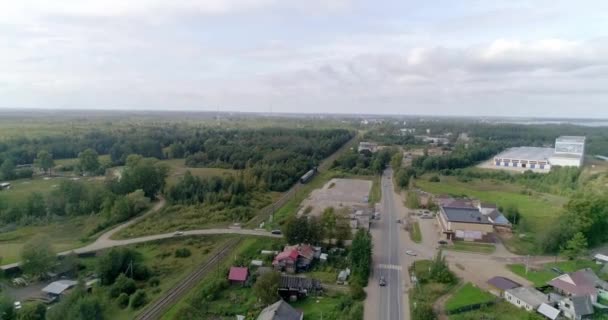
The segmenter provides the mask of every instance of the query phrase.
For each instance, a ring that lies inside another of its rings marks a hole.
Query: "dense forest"
[[[397,153],[397,150],[393,148],[383,149],[373,153],[368,150],[362,150],[360,153],[355,150],[350,150],[342,155],[337,159],[336,159],[332,165],[333,169],[338,169],[342,171],[358,175],[362,175],[381,174],[390,161],[393,154]]]

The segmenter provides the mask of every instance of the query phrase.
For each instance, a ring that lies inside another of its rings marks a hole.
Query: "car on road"
[[[272,230],[271,233],[272,234],[276,235],[280,235],[282,234],[281,230],[275,229],[276,230]]]
[[[438,243],[440,245],[446,245],[449,243],[445,240],[439,240]]]
[[[402,222],[401,219],[397,219],[396,222],[397,223],[401,223]]]
[[[386,281],[384,277],[385,276],[381,276],[379,280],[379,285],[382,286],[386,286]]]
[[[184,234],[184,232],[182,231],[176,231],[174,234],[174,236],[180,236]]]
[[[406,251],[405,253],[410,256],[417,256],[417,253],[411,250],[406,250]]]

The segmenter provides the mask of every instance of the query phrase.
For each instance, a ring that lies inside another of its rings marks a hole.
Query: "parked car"
[[[445,240],[439,240],[438,243],[440,245],[446,245],[449,243]]]
[[[397,219],[396,222],[397,223],[401,223],[402,222],[401,219]]]
[[[386,286],[386,281],[384,277],[385,276],[380,276],[379,283],[380,286]]]
[[[406,254],[412,256],[417,256],[417,253],[411,250],[406,250]]]
[[[176,231],[174,234],[174,236],[180,236],[184,234],[184,232],[182,231]]]
[[[14,307],[17,311],[18,310],[22,308],[22,305],[20,301],[15,301],[14,303]]]
[[[282,234],[281,230],[275,229],[276,230],[272,230],[271,233],[272,234],[276,235],[280,235]]]

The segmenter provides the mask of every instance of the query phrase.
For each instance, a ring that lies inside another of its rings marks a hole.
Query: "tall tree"
[[[94,173],[99,169],[100,165],[99,161],[98,154],[94,149],[89,148],[78,154],[79,162],[79,166],[82,171],[88,173]]]
[[[46,315],[47,307],[42,303],[36,303],[34,304],[28,304],[24,305],[17,315],[17,320],[46,320]]]
[[[51,174],[51,169],[52,169],[54,165],[54,161],[52,156],[49,152],[45,150],[40,150],[42,151],[39,151],[34,162],[34,165],[39,168],[45,172],[45,174]]]
[[[37,236],[25,243],[21,253],[22,263],[21,267],[25,273],[38,277],[45,277],[47,272],[53,269],[56,262],[56,254],[50,243],[50,239],[44,236]]]
[[[10,180],[15,178],[15,166],[14,162],[10,159],[9,159],[4,160],[4,161],[0,167],[0,179],[5,180]]]
[[[334,212],[334,207],[330,207],[325,209],[321,216],[321,220],[320,222],[322,231],[323,230],[322,234],[325,239],[334,239],[336,232],[336,216]]]
[[[352,266],[354,278],[360,286],[366,286],[370,274],[371,268],[372,244],[371,237],[368,232],[360,228],[356,233],[351,245],[350,260]]]
[[[15,311],[13,306],[13,302],[9,297],[5,296],[0,293],[0,320],[14,320],[16,317]]]
[[[268,272],[259,277],[253,287],[253,291],[256,297],[260,299],[263,304],[267,305],[275,302],[278,298],[278,291],[280,279],[280,273],[276,272]]]
[[[588,246],[586,238],[582,232],[578,232],[571,238],[573,239],[568,240],[565,246],[561,248],[561,254],[568,259],[573,260],[585,254]]]

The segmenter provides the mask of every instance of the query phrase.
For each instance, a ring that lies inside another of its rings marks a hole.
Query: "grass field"
[[[160,163],[166,164],[170,169],[169,175],[167,179],[167,185],[173,185],[178,182],[180,178],[184,175],[186,171],[190,171],[193,176],[204,177],[218,176],[234,174],[238,172],[237,170],[216,168],[190,168],[185,165],[185,159],[171,159],[167,160],[160,160]]]
[[[374,176],[372,179],[373,184],[371,189],[369,195],[368,199],[369,203],[374,204],[380,202],[381,198],[381,186],[380,188],[381,180],[381,176]]]
[[[409,232],[411,240],[417,243],[421,243],[422,241],[422,235],[420,229],[419,223],[416,221],[412,223],[412,226]]]
[[[48,193],[58,186],[60,182],[65,180],[67,178],[57,177],[44,178],[42,177],[37,177],[33,179],[22,179],[11,181],[11,189],[7,190],[0,190],[0,197],[11,202],[24,202],[30,194],[36,192],[40,193],[44,195]],[[91,178],[82,178],[81,181],[85,181],[93,183],[101,183],[101,181]]]
[[[449,312],[466,306],[490,302],[496,298],[488,292],[482,290],[470,283],[466,283],[465,285],[461,287],[456,291],[453,294],[446,302],[445,307],[446,311]]]
[[[330,315],[335,314],[336,307],[340,304],[341,300],[341,295],[324,295],[326,296],[313,297],[309,297],[303,300],[300,300],[291,304],[295,308],[304,312],[304,320],[334,319]],[[356,304],[360,304],[362,309],[362,302],[353,302]]]
[[[440,182],[433,183],[428,181],[428,177],[424,176],[416,181],[416,185],[423,190],[437,195],[441,194],[459,197],[464,196],[478,199],[485,202],[491,202],[503,207],[514,206],[518,208],[524,220],[522,228],[526,235],[525,239],[517,236],[505,240],[505,245],[512,251],[519,253],[528,253],[534,249],[534,235],[546,230],[551,224],[560,212],[568,199],[564,197],[543,193],[536,192],[531,195],[523,193],[524,187],[514,184],[493,180],[475,179],[469,182],[460,182],[454,177],[442,177]]]
[[[145,289],[149,302],[158,298],[161,294],[174,286],[178,281],[191,272],[206,260],[213,250],[229,239],[229,236],[209,236],[207,237],[175,238],[130,246],[129,247],[137,250],[143,257],[143,263],[151,269],[153,275],[161,280],[158,286],[152,287],[146,282],[137,283],[138,288]],[[142,309],[134,310],[130,308],[121,309],[117,307],[115,301],[110,300],[103,304],[107,311],[106,315],[108,319],[124,320],[133,319]],[[87,272],[93,271],[97,257],[80,259],[83,263],[88,266]],[[180,258],[175,257],[175,250],[185,248],[187,248],[191,253],[190,257]],[[110,287],[99,287],[106,292]]]
[[[554,263],[549,263],[544,265],[539,269],[529,269],[526,275],[524,264],[514,264],[508,265],[509,269],[516,274],[533,282],[535,286],[543,286],[549,281],[560,275],[550,269],[555,266],[564,272],[571,272],[586,268],[592,268],[597,274],[601,266],[590,260],[575,260],[573,261],[566,261]]]
[[[20,253],[23,246],[28,240],[38,235],[47,236],[50,240],[55,251],[59,252],[81,247],[93,240],[87,237],[103,219],[94,215],[85,217],[84,216],[67,218],[61,221],[57,221],[45,226],[24,226],[12,231],[8,231],[0,233],[0,257],[2,257],[0,264],[6,264],[16,262],[20,260]]]
[[[543,320],[545,318],[537,314],[532,313],[516,307],[508,302],[502,301],[492,305],[484,307],[478,310],[466,312],[449,316],[449,320],[466,320],[481,319],[504,320],[520,320],[524,319],[531,320]]]
[[[493,244],[478,243],[470,242],[458,241],[454,241],[454,245],[446,246],[445,249],[450,250],[457,251],[472,252],[479,253],[490,254],[494,252],[496,248]]]

